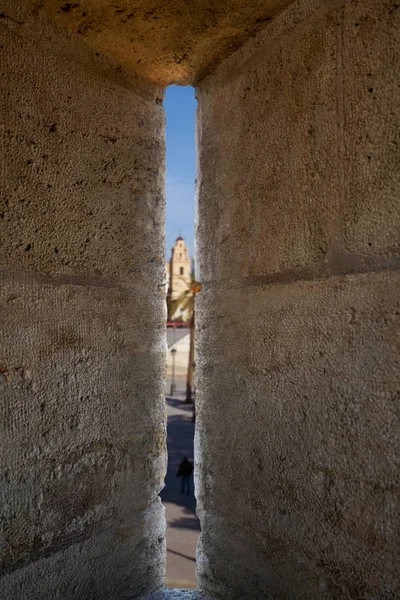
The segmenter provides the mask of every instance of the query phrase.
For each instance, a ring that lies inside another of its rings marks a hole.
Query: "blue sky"
[[[166,193],[167,197],[167,225],[166,229],[167,249],[167,259],[169,260],[172,247],[180,232],[189,247],[191,256],[193,259],[194,239],[194,210],[196,166],[195,143],[195,117],[197,101],[194,96],[194,89],[190,87],[169,86],[167,90],[164,105],[167,121],[166,129],[167,161]]]

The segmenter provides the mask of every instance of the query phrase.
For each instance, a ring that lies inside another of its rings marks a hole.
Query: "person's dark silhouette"
[[[181,494],[184,494],[186,488],[186,494],[189,496],[191,493],[191,476],[193,472],[193,465],[191,461],[189,461],[187,457],[184,457],[178,469],[177,473],[177,477],[181,477]]]

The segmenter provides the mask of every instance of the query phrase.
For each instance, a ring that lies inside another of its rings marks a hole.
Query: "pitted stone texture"
[[[396,563],[397,549],[396,508],[399,425],[397,409],[400,374],[398,351],[399,284],[394,243],[396,224],[392,208],[394,181],[394,157],[378,149],[389,141],[399,106],[395,101],[397,42],[393,35],[396,5],[385,1],[367,2],[369,26],[357,33],[366,18],[362,2],[322,2],[301,0],[276,17],[268,27],[231,56],[198,86],[199,112],[198,236],[196,261],[204,287],[197,299],[196,485],[202,532],[197,564],[200,586],[222,598],[280,598],[346,600],[353,598],[395,598],[399,585]],[[366,99],[360,108],[355,105],[365,64],[376,56],[376,75],[387,95],[373,110]],[[378,144],[367,196],[356,192],[363,153],[374,141]],[[360,49],[363,41],[374,48],[366,59]],[[362,245],[371,234],[371,250],[364,257]]]
[[[400,383],[400,363],[396,349],[400,307],[397,291],[400,281],[398,274],[371,274],[288,285],[221,288],[202,292],[198,297],[197,396],[197,489],[202,527],[199,576],[202,587],[224,598],[290,598],[296,589],[296,598],[319,598],[319,580],[332,579],[332,593],[343,584],[344,589],[332,598],[361,597],[393,598],[399,582],[396,565],[397,533],[396,529],[397,463],[399,452],[398,390]]]
[[[154,279],[164,280],[165,262],[164,249],[162,245],[164,216],[164,172],[165,166],[164,111],[157,101],[163,94],[156,86],[124,84],[115,81],[115,72],[96,62],[87,49],[62,37],[57,41],[52,27],[44,27],[41,38],[37,20],[29,19],[29,32],[17,26],[10,27],[3,17],[1,31],[2,127],[0,133],[3,152],[0,209],[0,225],[1,245],[0,266],[49,273],[81,275],[99,277],[148,280],[155,288]],[[69,59],[58,56],[64,51]]]
[[[280,16],[276,27],[274,23],[223,63],[213,74],[198,85],[199,115],[198,134],[199,168],[198,181],[199,195],[197,220],[198,254],[201,281],[263,275],[312,266],[317,261],[324,259],[332,242],[333,229],[338,213],[337,174],[338,169],[336,100],[335,95],[337,30],[334,14],[312,12],[313,3],[303,3],[305,15],[300,9]],[[301,17],[300,23],[293,34],[293,28]],[[215,253],[215,244],[221,249]]]
[[[63,546],[71,536],[87,537],[94,526],[111,526],[116,515],[128,515],[151,504],[162,485],[165,468],[165,411],[162,382],[148,374],[164,371],[165,353],[160,337],[164,332],[164,312],[159,310],[157,323],[158,298],[136,292],[133,296],[125,290],[38,282],[34,278],[18,282],[2,277],[0,298],[1,346],[0,372],[2,445],[1,470],[5,477],[1,485],[6,503],[4,515],[6,522],[0,542],[3,567],[7,570],[15,568],[16,556],[21,564],[38,557],[53,547]],[[145,327],[151,313],[154,319],[154,332]]]
[[[93,596],[81,594],[96,578],[96,600],[107,597],[117,589],[125,591],[133,585],[155,587],[164,582],[164,510],[155,499],[162,486],[165,472],[165,408],[162,376],[165,364],[164,331],[165,313],[158,297],[122,288],[108,288],[39,281],[26,276],[20,281],[3,276],[1,282],[0,319],[2,326],[0,337],[1,452],[2,531],[0,547],[3,568],[8,575],[0,582],[0,596],[12,600],[20,597],[44,599],[51,598],[58,579],[67,599]],[[70,572],[76,570],[75,561],[82,563],[77,572],[79,586]],[[153,504],[152,519],[143,522],[144,515]],[[27,592],[25,596],[18,596],[19,587]],[[150,312],[155,330],[149,329]],[[109,542],[99,543],[108,534]],[[129,559],[120,560],[124,552]]]
[[[400,51],[397,3],[367,2],[302,2],[292,5],[261,32],[225,61],[197,87],[199,123],[198,127],[199,169],[198,179],[197,260],[202,281],[278,275],[284,271],[295,273],[330,263],[335,253],[340,253],[344,272],[348,260],[399,255],[400,223],[398,200],[400,154],[398,140],[400,93],[396,78],[399,68]],[[215,244],[222,250],[215,253]]]
[[[165,512],[157,497],[166,471],[164,377],[166,358],[165,322],[164,181],[164,114],[160,104],[161,90],[145,81],[124,80],[111,65],[92,56],[86,45],[34,17],[25,23],[2,15],[0,47],[3,102],[1,136],[3,154],[0,209],[0,433],[2,448],[0,455],[0,554],[2,566],[0,597],[9,600],[82,600],[108,600],[126,593],[137,595],[160,588],[165,582]],[[6,0],[7,11],[19,6]]]
[[[123,522],[102,532],[94,529],[91,537],[80,542],[77,536],[72,538],[69,544],[48,556],[44,556],[35,562],[0,579],[0,597],[9,600],[53,600],[58,597],[63,600],[71,599],[98,600],[121,599],[127,593],[134,598],[163,584],[165,579],[162,557],[165,552],[163,509],[158,498],[147,510],[124,518]]]
[[[76,2],[66,2],[62,0],[24,0],[25,4],[36,14],[45,15],[62,27],[74,32],[89,42],[96,50],[114,57],[120,64],[125,65],[149,79],[163,85],[178,83],[182,85],[192,84],[212,70],[218,62],[228,55],[289,4],[291,0],[255,0],[249,3],[238,0],[204,0],[200,2],[187,2],[183,0],[148,0],[144,2],[137,0],[117,0],[111,3],[107,0],[80,0]]]
[[[343,71],[344,117],[345,125],[344,134],[345,204],[345,245],[348,252],[369,255],[389,255],[400,250],[400,216],[399,203],[400,171],[400,151],[399,147],[400,131],[400,87],[397,82],[400,69],[400,10],[397,2],[377,2],[373,0],[359,0],[345,3],[343,27]],[[382,221],[386,227],[382,231]],[[356,155],[358,160],[351,160]]]

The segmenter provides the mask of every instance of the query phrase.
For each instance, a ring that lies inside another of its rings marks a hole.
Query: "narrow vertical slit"
[[[167,225],[167,295],[168,315],[167,332],[168,350],[167,393],[166,397],[168,416],[167,445],[168,455],[168,469],[161,497],[166,509],[167,533],[167,587],[192,589],[196,587],[196,549],[200,528],[196,512],[192,466],[194,462],[193,450],[195,409],[195,392],[193,382],[195,363],[193,352],[194,328],[194,303],[193,282],[195,278],[194,251],[194,205],[196,168],[195,145],[195,124],[196,102],[193,88],[172,86],[167,90],[164,106],[167,120],[166,132],[167,152]]]

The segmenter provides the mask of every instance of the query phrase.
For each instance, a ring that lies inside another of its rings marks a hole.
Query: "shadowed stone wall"
[[[74,32],[97,50],[116,59],[120,63],[160,85],[175,83],[183,85],[192,85],[211,71],[222,59],[230,54],[255,32],[261,29],[293,0],[253,0],[249,2],[242,0],[203,0],[195,2],[184,0],[82,0],[67,3],[63,0],[22,0],[35,14],[46,15],[59,26]]]
[[[398,38],[400,10],[393,1],[362,0],[345,2],[306,1],[294,4],[199,84],[198,143],[199,148],[197,258],[203,290],[198,297],[197,392],[197,482],[202,530],[199,568],[200,584],[222,598],[308,598],[395,598],[400,583],[396,580],[396,453],[399,368],[395,329],[399,313],[399,228],[398,195],[399,51]]]
[[[164,577],[164,515],[158,496],[165,470],[165,431],[163,387],[165,354],[164,156],[164,119],[161,90],[124,73],[110,61],[85,48],[84,44],[27,14],[15,0],[3,3],[0,23],[1,47],[1,129],[2,159],[0,211],[0,438],[0,554],[2,566],[0,597],[6,600],[115,600],[125,593],[135,595],[161,587]]]

